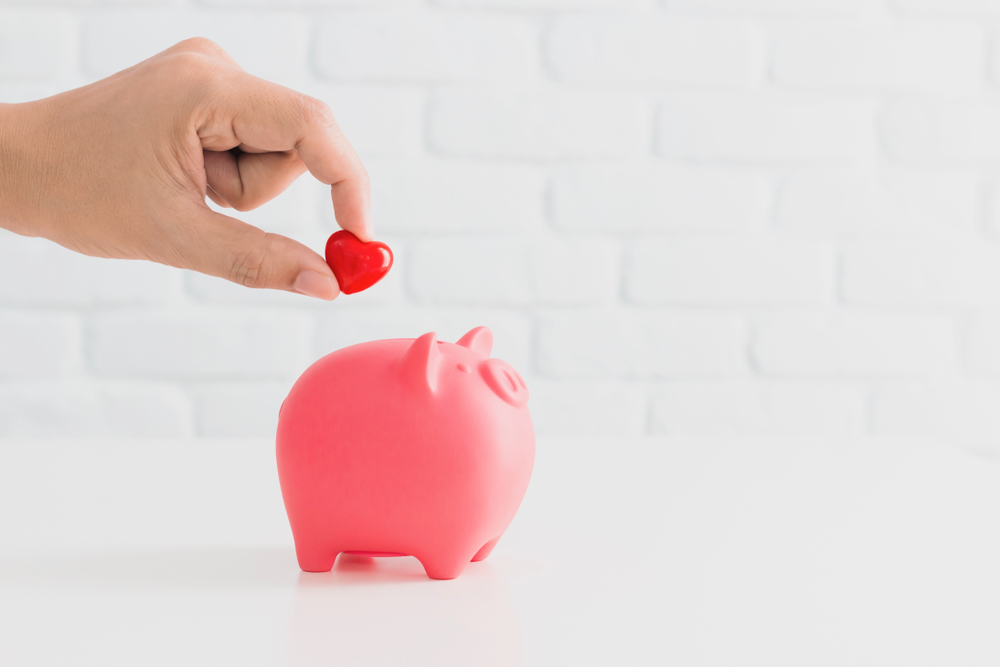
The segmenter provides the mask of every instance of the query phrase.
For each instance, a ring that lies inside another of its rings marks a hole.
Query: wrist
[[[0,104],[0,227],[25,235],[40,235],[36,218],[40,203],[39,198],[32,185],[39,180],[41,165],[31,151],[34,143],[31,139],[33,131],[32,113],[37,114],[36,102],[24,104]]]

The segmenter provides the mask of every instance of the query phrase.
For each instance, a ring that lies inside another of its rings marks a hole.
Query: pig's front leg
[[[297,561],[302,571],[309,572],[330,572],[339,553],[339,549],[335,549],[326,544],[316,543],[302,539],[295,539]]]

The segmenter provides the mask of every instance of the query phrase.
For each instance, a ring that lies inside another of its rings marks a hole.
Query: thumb
[[[185,267],[210,275],[224,278],[247,287],[285,290],[331,301],[339,295],[340,289],[330,268],[321,256],[304,245],[285,236],[270,233],[231,217],[216,212],[205,206],[200,206],[196,222],[197,237],[189,253],[182,251]]]

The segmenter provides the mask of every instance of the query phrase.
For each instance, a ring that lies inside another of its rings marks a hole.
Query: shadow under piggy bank
[[[532,572],[532,565],[515,559],[496,558],[470,565],[459,579],[444,581],[428,580],[420,561],[412,557],[376,558],[341,553],[330,573],[300,573],[291,612],[286,663],[293,667],[340,664],[349,665],[463,665],[521,665],[525,663],[524,640],[520,623],[507,582],[511,577]]]

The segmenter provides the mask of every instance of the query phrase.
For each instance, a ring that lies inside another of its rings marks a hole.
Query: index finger
[[[361,241],[371,241],[373,237],[370,209],[370,188],[368,175],[358,156],[339,127],[329,107],[321,101],[298,92],[242,72],[231,70],[221,74],[226,80],[221,87],[208,95],[208,111],[199,122],[198,133],[203,142],[220,142],[229,139],[263,151],[285,151],[296,149],[310,174],[331,187],[331,197],[337,222],[340,227],[355,234]]]

